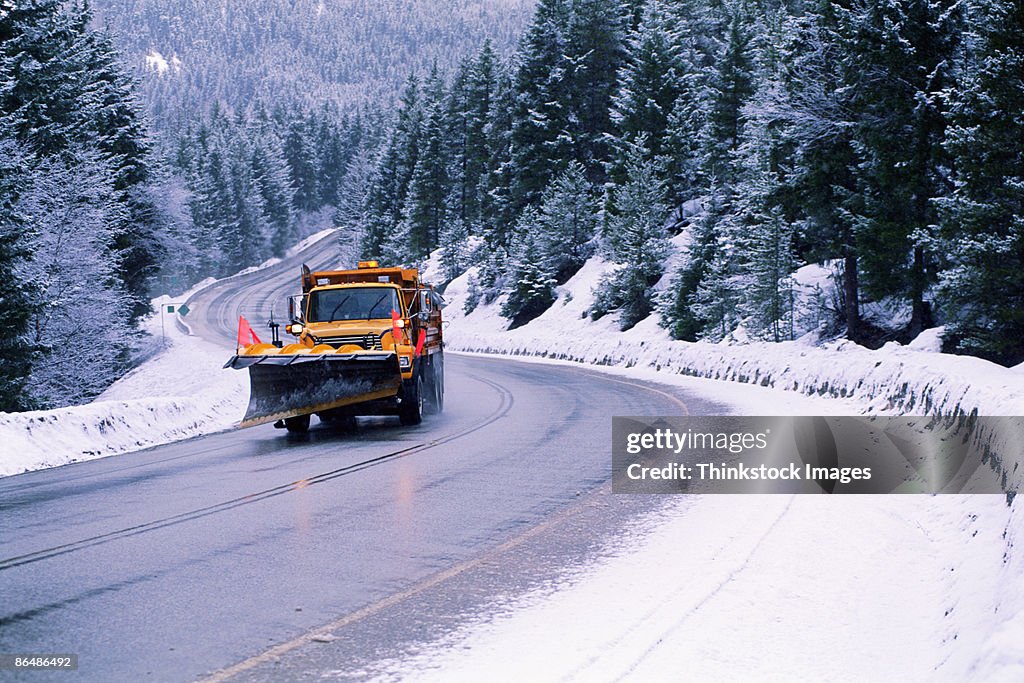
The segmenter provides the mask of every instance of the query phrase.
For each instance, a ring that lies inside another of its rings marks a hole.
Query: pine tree
[[[140,113],[141,108],[135,96],[136,83],[129,78],[120,64],[120,59],[109,35],[86,29],[93,17],[87,6],[80,19],[88,50],[87,72],[90,80],[85,88],[82,116],[93,132],[92,138],[113,179],[112,189],[125,209],[123,221],[113,233],[113,238],[108,248],[112,250],[116,277],[123,285],[123,294],[131,304],[129,319],[135,321],[150,311],[149,285],[162,255],[156,233],[160,210],[153,195],[146,191],[152,177],[152,157],[147,126]]]
[[[291,183],[289,169],[281,142],[271,129],[261,126],[250,131],[252,150],[250,160],[252,180],[259,197],[259,210],[266,222],[269,233],[266,240],[270,254],[280,257],[293,245],[297,237],[296,221],[293,205],[294,188]]]
[[[610,139],[615,131],[612,119],[612,102],[618,86],[618,75],[626,60],[625,33],[629,20],[621,0],[572,0],[565,34],[567,78],[564,91],[555,93],[564,102],[569,113],[568,126],[562,134],[573,141],[568,158],[581,163],[590,181],[603,184],[605,178],[605,165],[611,158]]]
[[[709,83],[710,106],[702,139],[701,158],[706,176],[718,178],[726,186],[731,182],[733,170],[732,155],[737,149],[741,141],[743,119],[742,109],[754,92],[752,71],[750,19],[741,5],[732,9],[723,45]]]
[[[768,12],[758,17],[752,73],[756,91],[742,109],[743,129],[741,142],[734,156],[735,178],[731,213],[722,219],[720,232],[725,241],[716,251],[716,256],[731,262],[712,265],[711,277],[720,279],[716,284],[717,294],[736,306],[720,312],[729,329],[741,324],[751,336],[777,341],[791,337],[792,321],[790,275],[795,266],[792,222],[787,172],[791,161],[793,132],[787,121],[779,116],[774,105],[783,98],[784,60],[778,46],[784,44],[787,25],[780,14]]]
[[[462,218],[454,217],[443,224],[439,238],[440,248],[440,259],[444,282],[449,282],[463,273],[470,264],[471,255],[469,241],[469,231]]]
[[[566,133],[572,124],[567,99],[567,83],[572,65],[569,60],[566,32],[569,20],[570,0],[539,0],[533,21],[524,38],[519,51],[513,89],[514,97],[511,121],[510,200],[513,215],[518,214],[527,205],[536,203],[551,177],[562,169],[567,161],[573,157],[573,138]]]
[[[858,202],[856,171],[858,156],[854,148],[853,88],[849,87],[851,64],[845,52],[840,23],[842,9],[829,0],[821,0],[806,15],[793,21],[793,38],[784,57],[791,66],[784,96],[774,106],[793,134],[794,160],[788,183],[793,189],[802,214],[796,223],[809,260],[840,259],[842,275],[841,292],[843,321],[848,339],[859,341],[862,336],[860,309],[859,248],[853,212]]]
[[[709,199],[704,211],[686,229],[689,233],[688,243],[682,248],[683,264],[674,277],[667,295],[662,303],[660,324],[668,329],[673,338],[688,341],[696,341],[714,321],[719,321],[725,317],[717,310],[708,310],[699,299],[700,287],[711,276],[710,271],[716,259],[718,225],[722,218],[719,208],[720,202],[716,199],[720,193],[719,187],[713,185],[710,190]]]
[[[539,223],[539,213],[534,207],[528,207],[521,216],[513,232],[512,244],[506,269],[508,280],[508,296],[500,311],[502,315],[511,321],[510,328],[520,327],[547,310],[555,298],[554,289],[556,283],[544,267],[544,250]]]
[[[618,73],[618,91],[612,103],[611,117],[616,126],[617,152],[621,160],[626,154],[625,148],[641,135],[645,135],[652,155],[660,157],[666,153],[663,141],[667,140],[672,110],[683,91],[684,65],[680,57],[681,38],[659,0],[651,0],[646,6],[640,24],[631,33],[626,43],[627,51],[626,63]],[[624,174],[620,164],[612,176],[613,180],[622,181]]]
[[[636,144],[626,165],[627,182],[613,189],[613,201],[618,210],[617,214],[609,218],[605,239],[605,252],[619,267],[599,284],[593,313],[598,316],[612,310],[620,310],[619,322],[622,329],[629,329],[654,310],[654,286],[663,274],[663,263],[669,249],[665,225],[668,214],[662,169],[652,160],[642,138]]]
[[[445,141],[445,112],[443,106],[443,83],[435,67],[425,84],[424,113],[420,131],[419,152],[409,185],[402,217],[403,223],[407,224],[406,233],[408,238],[407,255],[412,261],[424,257],[437,246],[440,230],[445,218],[445,202],[450,190],[448,179],[448,164]]]
[[[331,120],[327,112],[320,112],[318,116],[312,117],[310,123],[313,127],[312,144],[316,152],[316,175],[318,186],[318,207],[327,206],[336,207],[338,203],[338,187],[345,170],[346,156],[338,124]]]
[[[0,411],[24,410],[32,407],[23,390],[29,380],[31,361],[36,348],[28,336],[29,324],[37,309],[39,282],[25,277],[32,244],[38,233],[34,225],[21,212],[20,196],[29,179],[29,155],[8,136],[11,122],[8,117],[0,116],[0,322],[5,332],[0,338]],[[0,17],[0,39],[4,34],[6,17]],[[8,73],[4,64],[0,62],[0,80]],[[0,98],[10,85],[0,81]]]
[[[494,104],[490,109],[485,129],[487,157],[485,170],[480,179],[478,190],[480,201],[480,231],[491,252],[507,250],[510,230],[515,221],[515,208],[511,191],[515,173],[513,163],[513,114],[515,95],[511,75],[503,67],[495,80]]]
[[[263,212],[264,203],[257,184],[254,180],[251,163],[251,154],[245,140],[236,140],[225,153],[227,159],[229,182],[227,190],[228,203],[225,208],[230,222],[223,226],[219,234],[222,253],[226,259],[221,268],[228,273],[233,273],[247,266],[260,263],[269,255],[269,244],[274,232]]]
[[[559,283],[564,283],[581,268],[592,253],[598,226],[598,205],[592,185],[587,180],[583,165],[573,161],[564,172],[555,178],[543,195],[536,221],[543,261],[542,266],[547,276]]]
[[[450,167],[451,190],[447,205],[449,214],[479,231],[486,199],[482,196],[484,179],[490,160],[487,131],[496,84],[495,56],[489,39],[475,58],[462,64],[449,90],[447,119],[448,131],[447,151]]]
[[[851,106],[856,118],[853,143],[860,159],[856,172],[862,202],[856,210],[859,262],[864,290],[876,298],[895,296],[911,302],[912,316],[908,332],[912,336],[933,323],[926,291],[935,278],[935,256],[926,249],[937,217],[933,198],[943,193],[948,160],[941,144],[945,134],[945,121],[940,93],[949,85],[951,65],[959,32],[959,4],[954,0],[896,0],[886,3],[863,3],[845,14],[841,25],[844,31],[844,51],[849,62],[845,86],[852,89]]]
[[[739,306],[740,302],[740,292],[736,284],[739,274],[739,264],[740,246],[732,239],[736,233],[731,228],[731,208],[729,213],[724,214],[710,213],[703,218],[707,226],[706,234],[713,243],[706,250],[710,257],[704,262],[701,277],[691,297],[690,309],[694,319],[703,322],[702,337],[720,341],[740,324]]]
[[[233,272],[226,269],[225,257],[222,250],[223,236],[233,233],[236,228],[236,218],[230,210],[233,205],[231,190],[230,164],[224,150],[224,144],[214,138],[192,177],[192,198],[190,208],[194,229],[193,233],[194,245],[199,255],[196,272],[198,277],[223,276]]]
[[[419,81],[415,76],[410,76],[406,83],[395,118],[386,142],[381,147],[375,170],[370,182],[365,207],[363,255],[378,256],[382,254],[383,243],[390,239],[394,242],[392,234],[402,220],[410,183],[419,157],[419,148],[423,118]]]
[[[317,170],[317,160],[316,151],[310,140],[308,120],[297,118],[289,124],[284,141],[284,155],[289,166],[291,184],[294,189],[293,202],[294,208],[299,211],[311,212],[320,208],[320,188]]]
[[[946,146],[956,165],[955,187],[951,195],[939,201],[943,232],[940,244],[948,251],[950,263],[939,277],[944,306],[951,320],[947,327],[947,337],[957,349],[1010,365],[1024,362],[1024,212],[1024,124],[1019,113],[1024,111],[1024,88],[1020,79],[1024,69],[1024,50],[1020,38],[1024,33],[1024,4],[993,0],[981,4],[980,39],[977,51],[961,73],[949,112],[950,125]]]
[[[365,205],[374,171],[372,150],[359,149],[351,159],[339,186],[339,205],[333,217],[334,224],[345,229],[343,233],[345,240],[358,232],[360,241],[364,239],[362,234],[365,229],[366,209]]]

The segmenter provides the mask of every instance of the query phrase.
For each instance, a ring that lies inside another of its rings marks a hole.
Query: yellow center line
[[[481,555],[433,575],[405,590],[382,599],[329,623],[315,628],[289,641],[282,643],[248,659],[199,679],[197,683],[220,683],[260,665],[273,662],[280,657],[323,636],[387,609],[474,568],[492,561],[494,557],[514,548],[582,511],[588,505],[579,504],[561,512]],[[609,487],[605,485],[600,491]]]

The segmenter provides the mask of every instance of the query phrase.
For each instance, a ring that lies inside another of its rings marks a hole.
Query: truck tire
[[[309,430],[310,422],[310,414],[298,416],[285,419],[285,427],[289,433],[305,433]]]
[[[420,424],[422,420],[424,396],[424,382],[421,374],[418,373],[416,379],[403,383],[403,394],[402,401],[399,408],[399,415],[400,423],[405,426],[412,426]]]

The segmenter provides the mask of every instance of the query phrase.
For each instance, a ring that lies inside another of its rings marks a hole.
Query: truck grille
[[[372,333],[362,335],[346,335],[318,338],[318,342],[328,344],[337,348],[346,345],[357,345],[366,350],[382,350],[381,337]]]

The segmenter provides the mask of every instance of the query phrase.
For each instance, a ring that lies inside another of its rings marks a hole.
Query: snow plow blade
[[[236,369],[249,369],[251,391],[248,409],[239,427],[249,427],[286,418],[325,411],[330,409],[396,395],[402,385],[397,356],[394,352],[375,352],[371,352],[257,355],[249,353],[232,357],[225,366]]]

